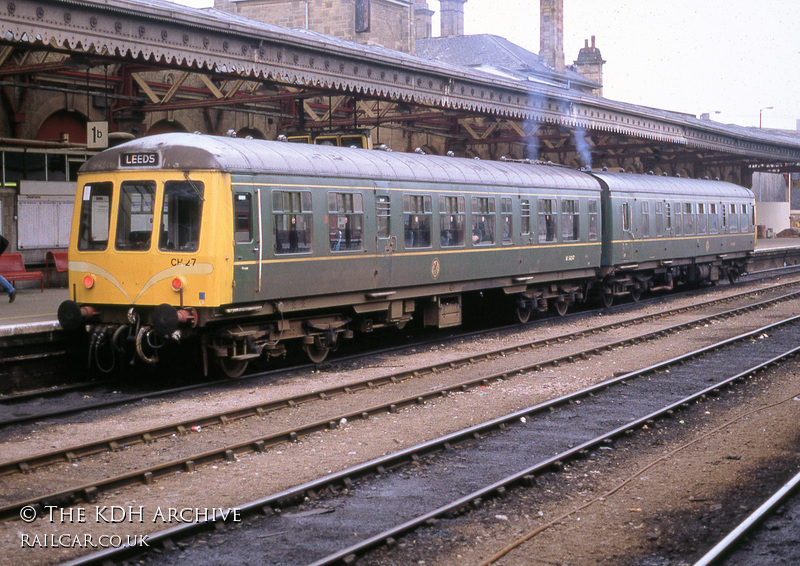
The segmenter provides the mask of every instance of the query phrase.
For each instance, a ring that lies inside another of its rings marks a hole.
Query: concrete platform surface
[[[8,295],[4,293],[0,294],[0,336],[6,336],[23,333],[37,332],[60,328],[57,321],[57,309],[61,302],[69,298],[67,288],[45,288],[43,293],[37,288],[29,288],[17,289],[14,303],[8,303]]]

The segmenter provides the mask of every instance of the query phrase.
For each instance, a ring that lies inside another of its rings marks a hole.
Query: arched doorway
[[[180,123],[176,121],[166,120],[162,120],[152,125],[147,131],[146,136],[158,135],[158,134],[182,132],[183,133],[187,132],[187,129]]]
[[[42,141],[67,142],[72,143],[85,144],[87,140],[86,126],[87,122],[84,116],[78,112],[65,110],[60,110],[49,116],[41,125],[34,139]]]

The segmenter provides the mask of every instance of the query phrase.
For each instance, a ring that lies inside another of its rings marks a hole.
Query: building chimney
[[[415,0],[414,7],[415,37],[417,39],[430,39],[432,36],[432,18],[435,12],[429,8],[426,0]]]
[[[464,35],[464,5],[467,0],[440,0],[441,22],[441,36],[445,37],[460,36]]]
[[[601,88],[593,90],[593,95],[602,97],[603,71],[603,66],[606,61],[603,60],[599,49],[596,48],[595,41],[595,36],[591,36],[591,46],[589,46],[589,40],[585,40],[585,47],[580,50],[578,58],[574,63],[576,71],[581,75],[601,85]]]
[[[565,61],[563,43],[563,0],[540,0],[540,57],[545,64],[559,72],[565,72]]]

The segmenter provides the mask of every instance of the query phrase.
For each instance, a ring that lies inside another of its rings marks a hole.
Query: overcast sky
[[[709,112],[713,120],[747,126],[758,126],[760,113],[763,127],[795,130],[800,116],[800,0],[769,0],[765,2],[741,0],[565,0],[564,47],[567,65],[575,60],[585,40],[594,35],[604,60],[604,96],[611,99],[696,115]],[[487,33],[504,37],[533,52],[539,52],[539,2],[532,0],[467,0],[465,7],[465,34]],[[175,0],[179,3],[196,7],[212,7],[214,0]],[[438,0],[428,0],[429,7],[438,11]],[[439,35],[437,19],[434,24],[434,35]]]

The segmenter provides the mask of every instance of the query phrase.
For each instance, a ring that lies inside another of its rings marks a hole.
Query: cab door
[[[263,285],[262,254],[263,230],[261,214],[261,190],[257,188],[243,187],[233,187],[234,264],[234,273],[233,302],[245,302],[255,300]]]

